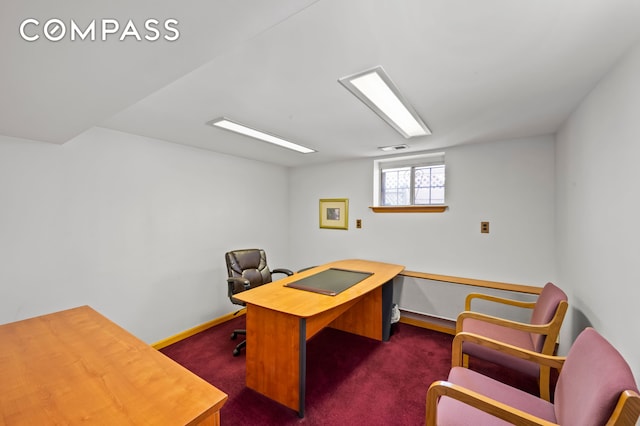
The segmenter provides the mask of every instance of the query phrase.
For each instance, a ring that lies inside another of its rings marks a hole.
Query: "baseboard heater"
[[[456,322],[449,319],[431,315],[421,312],[405,309],[400,306],[400,311],[401,317],[400,322],[406,323],[424,328],[446,333],[449,334],[455,334]]]

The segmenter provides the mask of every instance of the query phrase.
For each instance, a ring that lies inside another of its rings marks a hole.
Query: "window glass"
[[[444,165],[435,166],[417,167],[414,169],[415,177],[415,183],[414,200],[413,204],[419,205],[432,204],[444,204],[444,195],[445,169]]]
[[[439,165],[415,166],[405,167],[383,168],[381,171],[381,191],[380,195],[381,205],[386,206],[419,205],[444,204],[445,188],[445,166],[441,164]]]
[[[411,187],[411,168],[407,167],[397,168],[387,169],[382,171],[382,195],[383,205],[409,205],[411,201],[410,193]]]
[[[373,161],[374,168],[373,179],[373,206],[416,206],[445,205],[445,152],[434,152],[422,154],[382,158]]]

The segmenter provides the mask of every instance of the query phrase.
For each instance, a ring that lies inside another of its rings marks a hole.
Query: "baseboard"
[[[154,349],[161,349],[175,343],[192,336],[198,333],[242,315],[246,315],[246,309],[244,308],[234,313],[230,313],[194,327],[167,338],[151,344]],[[402,312],[399,322],[419,327],[449,334],[455,335],[455,323],[448,325],[445,321],[425,315],[419,315],[412,313]]]
[[[156,349],[161,349],[172,344],[180,341],[212,327],[223,323],[242,315],[246,314],[246,307],[236,312],[227,314],[221,317],[209,321],[162,340],[150,345]]]

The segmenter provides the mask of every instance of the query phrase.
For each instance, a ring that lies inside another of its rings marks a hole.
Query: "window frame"
[[[445,156],[444,152],[433,153],[405,156],[390,157],[374,160],[373,193],[373,204],[370,208],[375,212],[442,212],[447,209],[446,200],[446,177],[444,188],[444,203],[420,204],[415,204],[415,169],[421,167],[444,166],[446,175],[446,169]],[[407,168],[411,168],[410,185],[410,204],[400,205],[383,205],[383,171],[396,168]]]

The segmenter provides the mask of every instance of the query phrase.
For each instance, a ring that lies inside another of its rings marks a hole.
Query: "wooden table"
[[[135,337],[88,306],[84,306],[0,326],[0,425],[95,424],[112,425],[220,425],[219,410],[227,399],[227,395]]]
[[[327,326],[382,341],[389,339],[391,310],[393,291],[392,279],[405,268],[399,265],[362,260],[342,260],[319,266],[280,280],[237,294],[233,296],[247,303],[246,323],[247,333],[246,364],[246,386],[297,411],[299,416],[303,418],[305,405],[306,341]],[[317,273],[330,268],[337,268],[374,273],[367,278],[335,296],[330,296],[287,287],[286,284]]]

